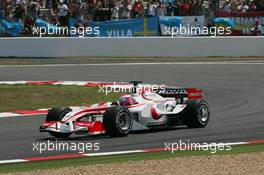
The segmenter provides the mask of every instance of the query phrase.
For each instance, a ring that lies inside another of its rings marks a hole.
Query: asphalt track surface
[[[176,64],[130,65],[88,65],[56,66],[0,67],[0,81],[23,80],[78,80],[117,81],[142,80],[146,83],[155,83],[186,87],[196,87],[204,89],[208,101],[211,109],[211,119],[207,128],[197,129],[177,129],[163,130],[155,132],[138,132],[130,134],[128,137],[118,138],[110,138],[106,136],[88,137],[72,136],[74,137],[66,140],[59,140],[59,142],[100,143],[100,151],[116,151],[164,147],[164,142],[179,142],[180,139],[186,142],[205,142],[209,143],[214,142],[229,142],[246,141],[264,139],[264,110],[263,106],[264,102],[264,64]],[[46,142],[54,139],[46,133],[38,133],[39,126],[44,120],[45,116],[32,116],[4,118],[0,119],[0,160],[33,157],[38,157],[50,155],[71,154],[69,152],[47,151],[41,154],[37,151],[33,151],[33,142]]]

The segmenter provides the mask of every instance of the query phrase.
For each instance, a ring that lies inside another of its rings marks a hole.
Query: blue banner
[[[0,34],[5,34],[5,33],[9,34],[13,36],[18,36],[23,30],[23,24],[19,22],[9,22],[5,20],[2,20],[0,23]]]
[[[214,18],[213,21],[216,25],[217,26],[225,27],[229,27],[233,28],[235,25],[234,21],[232,19],[228,18],[218,17],[219,18]]]
[[[118,20],[114,21],[97,22],[91,21],[84,21],[85,25],[94,28],[98,28],[99,30],[99,37],[125,37],[146,36],[158,36],[159,34],[159,21],[158,17],[147,17],[147,18],[127,19]],[[75,25],[73,19],[71,19],[70,24],[71,27]]]
[[[182,23],[182,21],[183,17],[177,16],[160,16],[159,18],[159,22],[161,31],[161,35],[172,35],[170,34],[172,33],[168,32],[168,28],[177,27],[179,27]]]
[[[35,22],[36,26],[41,28],[45,28],[46,32],[49,33],[56,33],[54,32],[60,29],[55,25],[47,22],[47,21],[40,19],[36,19]]]
[[[92,25],[94,27],[99,27],[100,32],[100,36],[105,37],[122,37],[143,36],[155,36],[159,35],[159,30],[158,17],[149,17],[147,18],[127,19],[115,21],[99,22],[93,22]]]
[[[160,18],[160,25],[163,25],[169,27],[179,27],[182,22],[183,17],[179,16],[163,16],[161,17]]]

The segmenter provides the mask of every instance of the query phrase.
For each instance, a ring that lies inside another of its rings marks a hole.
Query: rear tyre
[[[195,100],[188,102],[188,103],[186,107],[183,111],[184,124],[186,125],[190,128],[200,128],[204,127],[208,124],[210,117],[209,105],[208,104],[205,100]]]
[[[53,107],[48,113],[46,118],[46,122],[51,121],[61,121],[64,116],[68,113],[72,111],[69,107]],[[66,138],[70,136],[72,134],[70,133],[62,133],[50,131],[49,130],[49,134],[55,137],[60,138]]]
[[[133,125],[133,121],[130,113],[128,109],[124,107],[120,107],[120,106],[118,107],[113,107],[106,110],[103,116],[103,124],[106,130],[107,134],[113,137],[122,137],[127,135],[131,130]]]

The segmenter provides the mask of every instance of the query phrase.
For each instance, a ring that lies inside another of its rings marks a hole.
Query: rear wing
[[[182,88],[168,87],[164,87],[166,88],[162,88],[158,89],[156,93],[161,96],[163,97],[167,97],[182,98],[188,98],[188,100],[198,99],[202,99],[203,97],[203,91],[201,89],[193,88]]]

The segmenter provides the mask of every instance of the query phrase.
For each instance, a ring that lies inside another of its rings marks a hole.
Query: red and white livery
[[[139,130],[160,128],[171,127],[181,125],[185,125],[192,128],[198,128],[205,127],[208,123],[210,115],[208,103],[203,98],[203,94],[202,90],[194,88],[190,88],[164,87],[156,89],[155,92],[152,90],[144,90],[137,93],[137,88],[142,81],[132,81],[133,85],[131,94],[125,94],[120,97],[119,101],[102,103],[98,103],[90,106],[84,106],[71,108],[69,107],[54,107],[47,113],[46,121],[40,127],[40,132],[48,132],[53,136],[61,138],[69,137],[72,133],[81,134],[100,134],[105,133],[114,137],[121,136],[125,136],[132,130]]]

